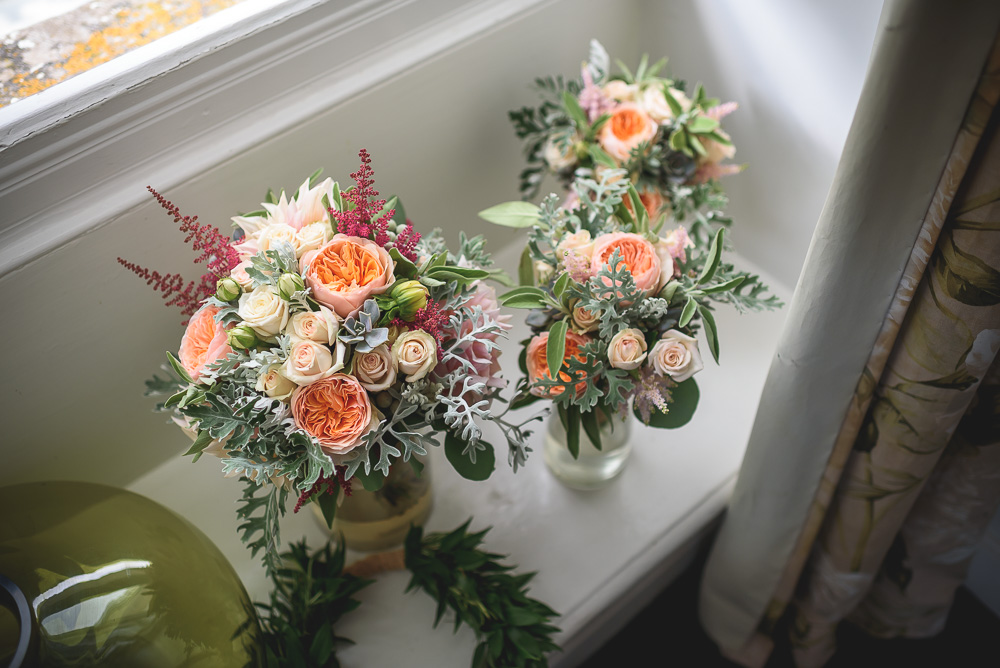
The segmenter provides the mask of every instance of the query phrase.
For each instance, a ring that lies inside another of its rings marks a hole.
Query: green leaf
[[[313,188],[316,184],[318,182],[319,178],[323,171],[323,167],[320,167],[310,175],[308,182],[309,184],[308,188]]]
[[[602,450],[602,446],[598,416],[598,408],[593,410],[582,412],[581,419],[585,432],[593,445],[598,451]]]
[[[487,447],[483,450],[477,450],[475,464],[471,460],[469,455],[464,453],[466,442],[455,436],[449,431],[445,435],[445,441],[444,446],[446,457],[458,473],[464,478],[475,481],[481,481],[489,478],[495,467],[495,454],[493,448],[490,444],[483,442]]]
[[[539,218],[541,209],[533,203],[520,201],[512,201],[493,206],[480,212],[479,217],[489,222],[503,226],[515,228],[526,228],[540,223]]]
[[[170,365],[179,378],[188,384],[192,384],[194,382],[186,370],[180,362],[170,351],[165,351]]]
[[[616,169],[620,167],[613,158],[597,144],[590,144],[588,151],[590,155],[596,164]]]
[[[669,107],[675,117],[679,116],[683,113],[683,109],[678,100],[674,97],[670,91],[670,85],[664,84],[662,88],[662,91]]]
[[[577,128],[582,130],[589,127],[589,123],[586,114],[579,104],[575,96],[568,91],[563,91],[562,98],[564,107],[569,117],[573,121]]]
[[[327,527],[331,527],[335,518],[337,506],[337,500],[339,495],[339,491],[333,494],[323,493],[314,494],[312,498],[319,507],[326,523]]]
[[[641,234],[648,232],[649,226],[649,221],[648,214],[637,190],[634,185],[630,183],[628,187],[628,195],[633,207],[633,211],[637,226],[636,233]]]
[[[693,118],[687,125],[687,131],[691,134],[705,134],[716,130],[719,126],[719,122],[711,117],[700,115]]]
[[[485,278],[490,277],[490,272],[486,270],[454,266],[438,266],[430,269],[426,275],[427,277],[442,280],[457,280],[461,282],[468,282]]]
[[[545,306],[545,302],[546,294],[541,289],[531,286],[521,286],[501,295],[499,300],[502,305],[512,308],[541,308]]]
[[[709,348],[716,363],[719,364],[719,345],[717,327],[712,312],[706,307],[699,305],[698,309],[705,327],[705,331],[708,342]]]
[[[649,425],[658,428],[678,428],[688,423],[692,418],[698,403],[700,393],[694,378],[689,378],[670,390],[671,396],[668,413],[663,413],[654,408],[650,415]],[[641,415],[636,408],[632,409],[638,419],[642,419]]]
[[[659,296],[664,299],[669,303],[671,302],[681,286],[681,282],[674,280],[670,280],[661,291]]]
[[[723,246],[723,237],[725,229],[720,227],[717,231],[711,243],[708,258],[696,282],[697,286],[705,283],[713,277],[719,267]]]
[[[737,289],[739,287],[747,280],[748,276],[744,274],[732,279],[715,285],[702,288],[702,292],[706,294],[711,294],[725,292]]]
[[[189,450],[184,453],[184,456],[195,455],[195,462],[200,456],[203,450],[210,444],[213,439],[207,430],[200,430],[197,435],[197,436]]]
[[[690,322],[696,313],[698,305],[696,300],[692,297],[689,296],[681,313],[678,323],[679,327],[686,327]]]
[[[720,144],[728,146],[732,145],[731,140],[725,137],[717,131],[713,131],[706,133],[705,132],[703,136],[716,142]]]
[[[565,319],[555,322],[550,329],[546,347],[546,355],[548,368],[550,376],[553,380],[559,380],[559,371],[562,365],[565,348],[566,333],[568,328],[568,321]]]
[[[523,286],[534,286],[534,265],[530,247],[525,246],[520,258],[518,269],[518,275],[519,283]]]
[[[401,254],[397,248],[394,247],[389,249],[389,254],[395,263],[395,267],[394,271],[396,278],[403,277],[408,279],[412,279],[416,278],[418,274],[418,270],[415,264]]]
[[[580,445],[579,441],[581,417],[581,413],[579,407],[575,406],[569,406],[566,410],[566,423],[567,447],[571,455],[574,459],[578,459]]]
[[[363,466],[356,470],[353,477],[360,480],[365,490],[372,492],[379,491],[383,486],[385,482],[386,476],[382,473],[373,469],[370,473],[366,473]]]
[[[561,297],[565,291],[570,281],[570,277],[568,272],[563,272],[555,282],[553,289],[553,294],[557,299]]]

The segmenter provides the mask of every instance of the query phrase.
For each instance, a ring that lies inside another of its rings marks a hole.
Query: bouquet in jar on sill
[[[571,456],[578,457],[581,425],[590,442],[600,451],[602,426],[614,416],[625,419],[631,402],[633,414],[650,427],[676,428],[690,421],[700,396],[694,376],[704,367],[697,335],[700,330],[716,363],[719,359],[719,337],[713,312],[718,305],[730,305],[742,311],[777,308],[781,304],[756,275],[741,272],[724,259],[725,228],[695,219],[689,228],[668,225],[667,216],[651,219],[625,169],[607,169],[597,180],[580,176],[572,184],[575,205],[565,208],[554,193],[537,205],[514,201],[487,209],[479,215],[492,223],[528,229],[528,241],[519,266],[520,286],[500,296],[502,305],[530,310],[526,318],[534,336],[524,341],[520,362],[524,375],[512,404],[516,408],[544,398],[555,402]]]
[[[378,200],[368,153],[362,150],[355,186],[343,192],[333,179],[318,180],[318,171],[291,196],[269,194],[262,210],[232,218],[238,231],[234,240],[182,213],[153,190],[158,202],[172,215],[209,269],[200,281],[187,282],[178,274],[164,276],[118,258],[120,262],[143,278],[189,318],[177,356],[168,353],[168,376],[146,382],[151,393],[170,394],[162,404],[195,439],[187,453],[196,459],[206,452],[221,457],[224,475],[242,477],[247,485],[238,513],[242,538],[255,553],[263,548],[268,569],[277,566],[280,521],[288,497],[319,503],[328,522],[336,515],[337,501],[357,485],[377,491],[395,466],[421,468],[416,457],[443,443],[447,459],[464,478],[487,479],[494,467],[494,447],[483,439],[483,423],[494,423],[506,437],[509,462],[515,470],[527,459],[525,422],[511,423],[493,405],[505,383],[500,374],[498,341],[509,327],[486,280],[505,277],[493,267],[482,237],[462,238],[459,253],[450,253],[437,230],[423,237],[406,218],[398,199]]]
[[[709,223],[729,223],[722,213],[728,200],[719,186],[719,178],[742,171],[741,165],[726,162],[734,157],[735,147],[720,121],[738,108],[735,103],[708,97],[700,83],[691,93],[683,80],[661,77],[667,59],[651,64],[645,55],[634,73],[618,60],[619,73],[612,73],[609,55],[599,42],[591,40],[589,60],[583,64],[580,78],[541,77],[534,80],[542,100],[541,105],[508,112],[518,138],[523,140],[528,166],[520,173],[520,191],[524,198],[535,197],[546,174],[553,174],[569,191],[578,172],[596,179],[607,169],[624,169],[636,187],[639,197],[652,219],[666,212],[679,222],[690,216]]]

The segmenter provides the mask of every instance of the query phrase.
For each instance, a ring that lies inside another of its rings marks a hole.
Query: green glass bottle
[[[137,494],[107,486],[77,482],[46,482],[0,487],[0,664],[16,660],[23,647],[23,666],[255,666],[259,628],[253,607],[237,575],[223,555],[203,533],[171,511]],[[23,621],[31,627],[24,634]]]

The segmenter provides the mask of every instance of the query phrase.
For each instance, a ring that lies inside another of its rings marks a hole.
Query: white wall
[[[844,144],[860,91],[883,3],[871,0],[709,0],[666,2],[643,0],[643,48],[670,57],[670,73],[694,83],[702,81],[710,95],[739,102],[740,108],[723,122],[737,145],[736,161],[749,165],[742,174],[725,179],[725,188],[731,199],[730,212],[735,219],[733,238],[739,251],[789,285],[795,284]]]

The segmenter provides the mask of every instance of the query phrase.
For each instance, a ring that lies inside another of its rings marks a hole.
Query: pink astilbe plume
[[[653,410],[657,409],[663,413],[668,413],[668,404],[671,398],[669,388],[676,385],[668,376],[659,374],[647,366],[643,366],[640,371],[639,378],[634,390],[634,406],[639,412],[644,422],[648,423]]]
[[[375,218],[387,201],[379,198],[379,192],[373,188],[374,182],[370,156],[366,149],[360,149],[361,166],[358,171],[351,174],[357,185],[349,191],[343,193],[343,198],[354,204],[354,208],[349,211],[340,211],[330,208],[329,213],[337,222],[336,232],[348,235],[372,239],[379,245],[384,247],[389,241],[387,227],[396,210],[390,210],[383,216]]]
[[[164,275],[118,257],[117,262],[143,279],[157,291],[161,292],[167,306],[179,306],[184,316],[191,316],[196,312],[204,299],[215,293],[217,280],[228,275],[239,262],[239,257],[229,238],[225,236],[214,226],[199,223],[197,216],[183,216],[175,205],[150,186],[146,186],[157,201],[173,218],[175,223],[180,223],[179,230],[186,233],[184,241],[200,252],[194,263],[207,263],[207,270],[198,281],[187,281],[178,273]]]
[[[735,111],[738,107],[738,103],[734,102],[727,102],[715,106],[705,111],[705,115],[717,121]]]
[[[390,324],[405,329],[420,329],[434,336],[438,345],[438,356],[441,357],[445,331],[449,324],[451,311],[443,310],[438,302],[429,299],[426,305],[417,311],[412,322],[407,322],[395,317]]]
[[[582,69],[582,75],[584,86],[579,96],[578,101],[582,109],[586,111],[588,117],[588,121],[592,123],[603,114],[614,106],[614,102],[606,95],[600,87],[594,84],[593,80],[588,67],[584,66]]]
[[[698,168],[692,180],[695,183],[705,183],[711,180],[739,173],[743,170],[744,165],[732,164],[707,163]]]
[[[405,228],[398,233],[393,245],[403,256],[413,262],[417,261],[416,245],[421,240],[421,234],[414,229],[411,221],[407,219]]]

